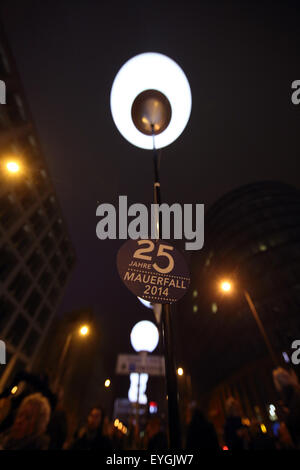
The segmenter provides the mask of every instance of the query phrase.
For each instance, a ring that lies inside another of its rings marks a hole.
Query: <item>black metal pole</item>
[[[171,304],[162,304],[162,310],[161,323],[163,340],[163,344],[165,360],[166,384],[168,403],[168,419],[170,448],[172,449],[181,449],[181,434],[178,401],[177,381],[174,357],[174,348],[171,313]],[[153,147],[154,179],[154,203],[160,205],[161,203],[160,185],[158,161],[158,155],[154,144]],[[161,239],[162,231],[161,224],[159,220],[159,239]]]
[[[259,316],[255,306],[248,291],[244,288],[243,292],[248,305],[253,316],[261,333],[264,340],[266,346],[270,355],[271,360],[275,368],[279,366],[279,362],[273,349],[264,327]]]
[[[163,342],[165,359],[166,379],[168,403],[168,419],[169,429],[170,449],[181,449],[181,434],[178,401],[177,380],[174,359],[174,347],[171,314],[171,304],[162,304],[162,320]]]

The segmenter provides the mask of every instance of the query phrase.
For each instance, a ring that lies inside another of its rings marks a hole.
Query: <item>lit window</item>
[[[217,313],[218,309],[218,307],[216,303],[214,302],[213,302],[211,307],[212,309],[212,311],[214,314]]]
[[[267,246],[265,244],[261,243],[259,245],[259,250],[262,251],[266,251],[267,250]]]

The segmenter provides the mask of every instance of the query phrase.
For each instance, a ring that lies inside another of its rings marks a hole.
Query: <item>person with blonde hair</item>
[[[7,432],[0,436],[0,448],[3,450],[45,450],[48,448],[49,440],[45,433],[48,425],[51,413],[51,408],[48,399],[40,393],[35,393],[25,397],[18,408],[14,422],[12,426]]]

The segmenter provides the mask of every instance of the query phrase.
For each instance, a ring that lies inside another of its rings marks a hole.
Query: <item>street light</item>
[[[84,326],[80,327],[79,332],[80,335],[85,336],[89,333],[89,327],[86,325],[82,325]]]
[[[131,344],[133,348],[136,352],[143,352],[152,353],[156,348],[158,344],[159,339],[159,335],[158,330],[154,323],[147,320],[144,320],[137,323],[133,328],[130,335]]]
[[[246,289],[242,289],[245,298],[251,312],[256,322],[264,341],[270,355],[272,361],[275,367],[277,367],[278,363],[276,356],[266,332],[258,314],[258,313],[249,293]],[[228,293],[233,290],[233,285],[231,281],[227,280],[223,280],[220,284],[220,288],[223,292]]]
[[[192,99],[189,83],[183,71],[176,62],[163,54],[150,52],[137,55],[126,62],[115,77],[111,91],[110,101],[112,116],[116,126],[125,139],[138,147],[145,149],[153,149],[153,133],[155,137],[156,148],[162,148],[174,142],[180,135],[186,126],[191,112]]]
[[[107,388],[109,388],[111,384],[111,383],[110,379],[106,379],[104,383],[104,386]]]
[[[229,292],[232,288],[232,286],[230,282],[226,281],[222,281],[221,284],[221,289],[225,292]]]
[[[190,116],[192,103],[191,91],[187,77],[177,63],[163,54],[151,52],[140,54],[127,61],[121,68],[115,78],[112,86],[110,100],[112,116],[116,126],[125,139],[136,146],[145,149],[153,150],[154,180],[154,204],[161,205],[160,182],[157,149],[162,148],[172,143],[180,136],[186,126]],[[174,351],[171,320],[171,304],[163,304],[161,317],[166,371],[166,380],[168,401],[170,442],[172,448],[181,448],[180,425],[178,407],[177,380],[174,359]],[[162,239],[162,228],[159,222],[158,214],[156,214],[156,239]]]
[[[183,376],[184,372],[183,368],[181,367],[180,366],[177,370],[178,377],[179,376]]]
[[[9,161],[7,162],[6,163],[6,168],[8,172],[14,174],[20,172],[20,164],[18,162],[14,161]]]
[[[12,177],[16,176],[24,170],[19,158],[13,155],[12,156],[8,156],[3,159],[1,165],[3,170],[8,176],[12,176]]]

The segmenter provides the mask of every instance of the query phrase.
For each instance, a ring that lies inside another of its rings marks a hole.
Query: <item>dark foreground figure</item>
[[[79,430],[76,434],[73,442],[69,448],[71,450],[97,450],[112,451],[112,444],[109,438],[103,435],[103,431],[102,433],[104,418],[103,411],[101,407],[94,407],[90,412],[88,416],[86,426]]]

